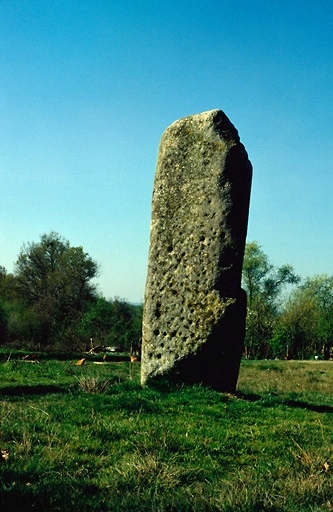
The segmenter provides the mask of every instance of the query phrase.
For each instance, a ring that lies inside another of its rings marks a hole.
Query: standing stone
[[[252,167],[244,147],[240,142],[237,130],[221,110],[213,110],[177,120],[163,134],[160,145],[154,185],[148,271],[145,294],[142,347],[142,385],[146,385],[163,378],[174,381],[206,384],[217,390],[228,392],[235,392],[244,340],[246,312],[246,294],[241,288],[241,275],[247,229],[252,171]]]

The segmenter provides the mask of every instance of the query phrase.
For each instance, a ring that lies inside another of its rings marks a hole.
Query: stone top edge
[[[186,121],[190,119],[194,119],[194,120],[199,118],[206,119],[213,117],[219,113],[225,115],[223,111],[220,109],[214,109],[206,111],[205,111],[188,115],[178,119],[173,122],[170,126],[172,126],[175,124],[180,123]]]
[[[221,139],[233,140],[234,142],[239,143],[240,141],[238,131],[225,113],[220,109],[213,109],[200,113],[194,114],[180,118],[167,127],[163,135],[164,139],[180,130],[185,126],[190,125],[195,129],[201,131],[211,137],[214,132],[213,137],[217,137]]]

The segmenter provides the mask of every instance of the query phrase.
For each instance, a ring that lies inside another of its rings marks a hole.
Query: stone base
[[[169,381],[177,383],[193,384],[196,383],[206,385],[217,391],[231,393],[235,393],[243,350],[243,346],[245,330],[246,310],[246,294],[244,290],[241,290],[238,297],[226,309],[225,314],[215,327],[205,343],[199,348],[196,353],[188,355],[179,361],[175,362],[173,366],[165,371],[158,372],[151,375],[142,375],[142,385],[151,384],[165,378]]]

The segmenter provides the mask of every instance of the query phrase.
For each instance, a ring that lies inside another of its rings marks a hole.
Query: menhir
[[[160,145],[154,185],[148,271],[145,294],[142,346],[142,368],[141,381],[144,386],[164,378],[173,381],[205,384],[224,392],[235,392],[244,340],[246,313],[246,294],[241,288],[241,276],[247,229],[252,173],[252,167],[235,127],[221,110],[213,110],[177,120],[163,134]]]

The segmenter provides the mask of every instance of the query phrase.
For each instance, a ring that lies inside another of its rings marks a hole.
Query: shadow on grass
[[[259,402],[261,406],[271,407],[280,405],[295,408],[307,409],[308,410],[320,413],[333,413],[333,407],[328,405],[322,404],[314,404],[300,400],[287,398],[288,397],[279,396],[274,394],[264,395],[266,394],[260,395],[251,393],[247,393],[237,392],[236,395],[240,399],[252,402]]]
[[[307,409],[315,412],[322,413],[333,413],[333,407],[328,405],[322,404],[324,405],[310,404],[302,401],[292,400],[286,400],[283,404],[288,406],[291,407]]]
[[[8,397],[9,396],[38,395],[53,393],[68,393],[68,388],[52,385],[21,385],[19,386],[11,386],[0,388],[0,396]]]
[[[92,510],[105,511],[105,508],[99,507],[93,496],[97,494],[99,490],[98,487],[80,483],[80,496],[78,492],[78,486],[73,487],[76,494],[75,498],[66,498],[66,496],[71,496],[74,490],[65,484],[61,486],[54,483],[52,485],[48,484],[39,486],[39,492],[31,490],[25,486],[31,482],[24,483],[20,482],[22,475],[18,474],[16,482],[18,482],[17,489],[5,490],[0,490],[0,510],[8,512],[27,512],[32,511],[36,512],[55,511],[61,510],[67,512],[81,510]]]

